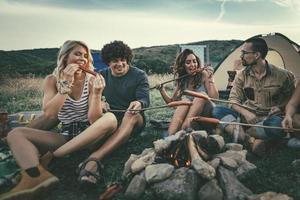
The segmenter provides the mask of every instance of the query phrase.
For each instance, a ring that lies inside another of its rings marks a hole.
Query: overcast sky
[[[101,49],[104,44],[114,40],[122,40],[133,48],[144,46],[148,46],[183,43],[215,39],[219,40],[232,39],[239,39],[243,40],[260,33],[280,32],[300,45],[300,0],[83,0],[0,0],[0,50],[9,50],[58,47],[66,40],[73,39],[85,41],[93,49]]]

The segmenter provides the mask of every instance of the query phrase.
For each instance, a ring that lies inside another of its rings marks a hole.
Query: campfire
[[[243,149],[242,145],[234,143],[225,144],[223,137],[219,135],[209,135],[204,131],[182,130],[173,135],[153,142],[154,147],[146,149],[139,155],[131,154],[124,167],[123,173],[123,177],[128,180],[128,184],[125,195],[128,199],[142,199],[143,194],[151,195],[155,198],[170,200],[183,199],[189,200],[202,199],[256,199],[256,197],[274,196],[283,195],[270,192],[256,196],[252,194],[251,190],[245,187],[239,180],[244,178],[252,171],[256,169],[256,166],[246,160],[246,155],[247,151]]]

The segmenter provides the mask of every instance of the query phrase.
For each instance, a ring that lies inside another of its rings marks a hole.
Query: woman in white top
[[[113,114],[109,113],[103,113],[102,109],[101,98],[105,83],[104,78],[100,75],[94,77],[82,71],[79,66],[93,71],[92,57],[89,49],[86,44],[80,41],[66,41],[60,49],[57,61],[57,66],[53,74],[49,75],[45,78],[44,85],[43,109],[45,117],[50,119],[59,117],[63,125],[63,129],[61,133],[57,133],[29,128],[17,128],[11,131],[7,137],[7,141],[18,164],[22,170],[20,183],[10,191],[0,196],[0,199],[6,199],[17,198],[26,199],[34,193],[39,192],[41,188],[50,186],[58,182],[58,179],[44,168],[39,161],[39,156],[48,151],[53,152],[54,156],[60,157],[85,147],[98,141],[115,130],[117,126],[117,121]],[[103,119],[106,123],[102,123]]]

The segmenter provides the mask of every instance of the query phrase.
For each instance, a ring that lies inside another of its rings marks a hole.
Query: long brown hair
[[[199,70],[202,66],[201,62],[198,56],[190,49],[184,49],[176,58],[176,60],[174,66],[174,74],[175,78],[181,77],[187,74],[185,66],[185,62],[187,58],[190,54],[193,54],[196,58],[198,66],[197,65],[197,70]],[[193,87],[194,89],[201,84],[202,73],[196,73],[196,75],[192,76],[187,76],[181,79],[177,80],[177,83],[179,87],[181,92],[184,90],[188,81],[188,80],[192,79]]]

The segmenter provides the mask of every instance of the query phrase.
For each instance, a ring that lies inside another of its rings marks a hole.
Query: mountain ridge
[[[26,74],[45,75],[51,73],[56,65],[56,59],[59,49],[60,48],[33,48],[35,49],[14,50],[8,51],[0,50],[0,75],[11,75]],[[170,45],[159,45],[147,47],[133,48],[134,58],[132,64],[144,70],[148,73],[165,73],[170,72],[170,67],[174,62],[179,49],[179,44],[174,44]],[[208,40],[204,41],[193,42],[184,44],[185,45],[205,45],[209,46],[209,50],[210,60],[214,67],[219,62],[233,49],[243,41],[238,40]],[[98,50],[92,50],[92,52],[101,52]]]

